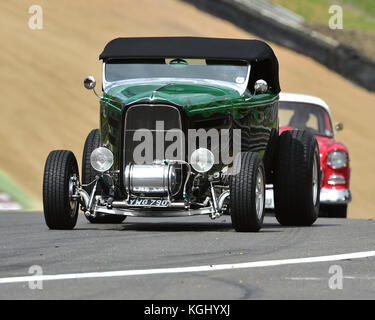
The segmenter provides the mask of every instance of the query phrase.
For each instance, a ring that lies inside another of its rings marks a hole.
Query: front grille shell
[[[151,132],[153,137],[152,156],[150,159],[146,159],[146,163],[137,163],[140,164],[151,165],[154,159],[160,160],[165,159],[165,155],[160,148],[156,148],[156,121],[163,121],[164,129],[158,131],[159,137],[162,135],[164,139],[164,152],[170,144],[171,144],[175,141],[165,141],[165,135],[168,130],[170,130],[181,133],[183,129],[183,121],[181,112],[179,108],[174,105],[141,103],[129,106],[124,115],[123,140],[122,169],[124,170],[127,165],[136,163],[137,162],[133,158],[135,147],[144,141],[133,141],[134,134],[137,130],[146,129]],[[175,194],[177,194],[181,189],[184,174],[182,165],[175,165],[176,173],[176,182],[177,186]],[[182,144],[185,144],[185,139],[183,136],[180,140]],[[185,146],[181,145],[181,150],[185,151]],[[185,160],[185,158],[181,158],[180,160]]]

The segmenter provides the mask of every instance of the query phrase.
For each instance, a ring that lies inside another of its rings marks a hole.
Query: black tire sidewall
[[[236,231],[245,232],[256,232],[260,230],[262,226],[265,213],[265,183],[266,179],[264,166],[261,158],[258,153],[252,152],[242,152],[237,154],[233,166],[237,172],[237,173],[231,176],[230,183],[230,196],[232,224]],[[256,179],[259,168],[261,170],[263,177],[263,205],[261,218],[258,217],[256,210],[256,199],[255,195],[256,191]]]
[[[91,154],[94,150],[100,146],[100,133],[99,129],[93,129],[89,134],[86,139],[84,146],[82,160],[82,183],[87,184],[93,181],[98,173],[92,168],[90,160]],[[83,188],[90,195],[94,185],[90,185]],[[97,193],[100,193],[100,186],[97,187]]]
[[[335,204],[323,205],[321,203],[320,208],[320,216],[322,217],[335,218],[347,218],[347,204],[339,204],[333,205]]]
[[[285,225],[301,225],[306,226],[311,225],[315,222],[319,215],[320,193],[320,164],[319,147],[314,135],[307,131],[297,130],[283,132],[280,138],[278,166],[274,189],[275,195],[275,215],[280,224]],[[318,183],[316,204],[314,206],[313,199],[312,183],[313,179],[313,164],[316,160],[318,175],[317,174]]]
[[[76,159],[73,153],[67,150],[57,150],[51,152],[47,158],[44,172],[43,193],[43,197],[44,215],[47,226],[51,229],[73,229],[76,224],[78,216],[79,204],[77,203],[73,211],[70,205],[69,188],[70,177],[72,177],[75,173],[79,180],[79,172]]]

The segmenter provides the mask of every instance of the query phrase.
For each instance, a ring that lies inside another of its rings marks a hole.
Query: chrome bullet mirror
[[[84,79],[84,87],[89,90],[90,90],[94,89],[96,85],[96,81],[94,77],[93,76],[89,76]]]
[[[268,85],[266,81],[261,79],[260,79],[255,82],[254,91],[255,89],[255,94],[260,93],[265,93],[268,89]]]

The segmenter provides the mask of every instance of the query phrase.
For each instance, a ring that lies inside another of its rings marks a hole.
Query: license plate
[[[152,207],[168,207],[169,205],[169,201],[165,199],[160,199],[144,198],[141,198],[137,199],[130,199],[127,203],[131,206]]]

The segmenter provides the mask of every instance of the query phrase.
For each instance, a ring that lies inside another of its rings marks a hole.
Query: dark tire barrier
[[[312,58],[351,81],[371,91],[375,92],[375,62],[370,59],[354,48],[346,45],[336,43],[335,40],[322,36],[306,28],[302,25],[298,28],[290,26],[264,16],[255,11],[238,1],[228,0],[182,0],[195,6],[201,10],[228,21],[250,33],[267,40],[291,49]]]

